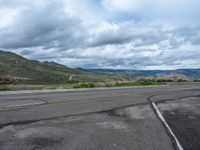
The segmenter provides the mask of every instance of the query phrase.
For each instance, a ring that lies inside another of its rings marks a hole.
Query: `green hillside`
[[[14,53],[8,52],[0,51],[0,84],[12,83],[17,84],[17,83],[30,84],[48,84],[67,83],[88,82],[103,82],[115,80],[121,80],[121,78],[119,77],[112,76],[106,75],[102,75],[91,73],[78,69],[74,69],[58,64],[54,62],[41,62],[33,60],[29,60],[21,56]]]

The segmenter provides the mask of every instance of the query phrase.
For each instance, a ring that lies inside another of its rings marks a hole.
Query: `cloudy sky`
[[[200,68],[200,0],[31,0],[0,0],[0,49],[2,50],[15,52],[27,58],[43,61],[54,61],[71,67],[94,68],[131,69],[166,69],[189,68]]]

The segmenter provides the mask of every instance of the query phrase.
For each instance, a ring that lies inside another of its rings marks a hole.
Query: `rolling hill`
[[[34,60],[29,60],[21,56],[11,52],[0,51],[0,84],[58,84],[72,83],[87,82],[102,82],[119,81],[123,81],[129,79],[131,80],[138,77],[152,77],[156,76],[160,78],[170,78],[176,75],[181,79],[189,79],[191,78],[200,79],[200,69],[189,69],[167,70],[123,70],[101,69],[85,69],[79,68],[75,69],[53,62],[42,62]]]
[[[73,69],[63,65],[53,62],[42,62],[33,60],[29,60],[21,56],[11,52],[0,51],[0,84],[14,83],[15,84],[21,83],[24,84],[48,84],[67,83],[88,82],[98,82],[116,80],[122,80],[120,79],[122,78],[113,76],[107,75],[101,75],[84,71],[80,69]]]

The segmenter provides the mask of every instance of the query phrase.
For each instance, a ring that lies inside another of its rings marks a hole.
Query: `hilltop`
[[[49,84],[68,83],[89,82],[102,82],[114,80],[121,80],[121,78],[108,75],[101,75],[93,73],[88,72],[81,69],[73,69],[63,65],[53,62],[42,62],[34,60],[29,60],[21,56],[11,52],[0,51],[0,84],[6,84],[11,83],[15,84],[19,83],[26,84]]]
[[[198,80],[199,82],[200,76],[200,69],[190,69],[168,70],[123,70],[101,69],[86,69],[78,68],[74,69],[54,62],[43,62],[34,60],[30,60],[23,57],[17,54],[10,52],[0,51],[0,84],[9,84],[37,85],[60,84],[72,84],[84,82],[99,82],[99,83],[103,82],[107,82],[130,81],[136,81],[139,79],[153,80],[157,81],[161,80],[170,81],[191,81]],[[101,84],[97,86],[102,86]]]

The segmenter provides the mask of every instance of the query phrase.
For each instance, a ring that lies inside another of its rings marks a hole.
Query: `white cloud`
[[[2,28],[6,27],[10,25],[12,25],[12,24],[15,20],[16,18],[19,14],[19,9],[7,8],[1,8],[0,11],[0,28]]]
[[[104,0],[101,2],[103,6],[107,9],[111,11],[120,11],[133,12],[137,10],[141,7],[141,1],[139,0]]]
[[[197,1],[195,0],[181,2],[180,0],[171,1],[163,0],[155,0],[151,1],[139,0],[126,0],[122,1],[118,0],[102,0],[101,3],[91,0],[79,0],[75,1],[69,0],[51,0],[47,1],[43,0],[28,1],[22,0],[1,0],[0,5],[0,48],[16,52],[31,59],[36,59],[44,61],[49,60],[64,64],[72,67],[95,68],[100,68],[157,69],[167,69],[196,67],[200,66],[198,62],[200,55],[200,25],[198,20],[189,22],[185,24],[173,22],[173,18],[180,18],[179,13],[188,14],[194,17],[193,12],[198,12],[196,9]],[[159,20],[160,15],[164,21]],[[8,4],[3,5],[2,1]]]

